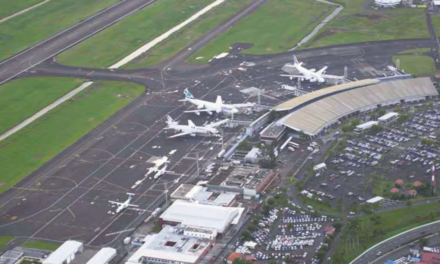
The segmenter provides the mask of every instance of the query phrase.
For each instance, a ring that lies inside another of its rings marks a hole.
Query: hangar
[[[379,83],[379,80],[364,80],[323,89],[298,97],[292,99],[275,107],[274,111],[284,111],[289,110],[293,112],[278,121],[289,128],[306,134],[312,136],[316,135],[324,129],[337,122],[341,119],[351,114],[372,110],[378,107],[389,105],[398,104],[402,102],[424,100],[430,97],[439,95],[430,78],[426,77],[424,78],[406,79]]]
[[[174,225],[178,225],[180,224],[186,226],[215,229],[219,235],[223,234],[231,224],[237,223],[244,209],[245,208],[227,207],[186,202],[187,201],[177,200],[159,217],[159,221],[161,224]]]

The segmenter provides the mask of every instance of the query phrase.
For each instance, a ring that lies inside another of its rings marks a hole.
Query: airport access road
[[[428,235],[435,234],[440,228],[440,221],[437,221],[430,224],[427,224],[399,234],[391,238],[385,240],[374,246],[366,251],[356,259],[349,264],[353,264],[382,263],[378,261],[384,257],[378,258],[381,254],[385,254],[387,252],[391,252],[399,248],[403,245],[413,242],[420,238]]]
[[[4,61],[0,62],[0,84],[4,83],[44,61],[58,54],[67,49],[88,38],[148,5],[157,0],[123,0],[109,7],[52,37],[41,42]]]

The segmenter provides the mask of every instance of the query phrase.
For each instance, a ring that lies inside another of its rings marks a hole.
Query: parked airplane
[[[336,79],[340,80],[344,79],[344,76],[340,76],[324,74],[327,69],[327,65],[321,69],[317,71],[314,69],[307,69],[302,66],[303,63],[298,61],[295,55],[294,56],[294,63],[293,65],[289,63],[284,66],[283,69],[287,70],[292,69],[296,69],[300,74],[301,75],[291,74],[287,74],[289,75],[282,74],[281,76],[285,77],[289,77],[291,79],[296,78],[300,78],[302,82],[303,81],[306,80],[312,82],[317,82],[322,83],[326,81],[326,79]]]
[[[117,214],[124,210],[125,209],[132,207],[138,207],[138,205],[130,204],[131,201],[134,195],[133,193],[127,193],[128,197],[128,199],[124,202],[123,203],[114,201],[109,201],[110,204],[117,205],[117,207],[115,211]]]
[[[168,168],[169,161],[167,156],[163,156],[163,157],[153,162],[155,164],[153,167],[149,168],[145,176],[147,176],[152,173],[155,172],[154,176],[151,178],[156,179],[161,176],[167,171],[167,166]]]
[[[226,123],[230,120],[229,119],[225,119],[214,123],[208,124],[204,126],[197,126],[190,120],[188,120],[188,125],[179,125],[177,121],[174,121],[168,114],[167,117],[167,122],[166,120],[167,125],[166,129],[169,129],[177,131],[182,133],[179,133],[169,137],[169,138],[173,138],[188,135],[195,136],[198,134],[206,134],[214,136],[216,136],[219,134],[219,130],[215,127],[221,126],[221,125]]]
[[[217,96],[216,102],[212,102],[199,99],[195,99],[188,89],[184,90],[185,99],[179,101],[187,101],[197,106],[197,110],[193,110],[185,111],[185,113],[195,113],[199,115],[201,111],[202,112],[206,112],[211,115],[214,112],[219,113],[234,114],[239,112],[239,108],[245,108],[254,107],[255,105],[254,103],[234,104],[225,104],[222,100],[222,96]]]

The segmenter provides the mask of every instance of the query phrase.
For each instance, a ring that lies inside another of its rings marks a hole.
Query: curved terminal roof
[[[309,103],[324,97],[334,94],[346,91],[360,87],[373,84],[379,83],[379,80],[373,79],[365,79],[359,81],[351,82],[326,88],[311,92],[307,94],[297,97],[278,105],[273,108],[273,110],[278,111],[283,111],[292,110],[297,107],[307,103]]]
[[[292,113],[282,120],[283,124],[292,129],[303,132],[310,135],[314,135],[320,132],[324,128],[345,116],[354,112],[376,108],[379,105],[385,105],[399,102],[402,100],[412,100],[423,99],[427,96],[437,96],[438,92],[429,78],[419,78],[415,79],[408,79],[381,83],[341,92],[321,99],[300,108]]]

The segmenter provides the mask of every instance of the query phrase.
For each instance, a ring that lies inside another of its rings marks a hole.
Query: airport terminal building
[[[431,80],[427,76],[423,78],[419,78],[398,80],[382,82],[380,80],[370,79],[347,83],[315,91],[305,95],[298,97],[292,99],[274,107],[273,110],[278,111],[289,111],[290,113],[278,121],[278,124],[313,137],[318,134],[347,117],[361,113],[370,111],[383,106],[397,105],[401,103],[420,101],[436,97],[439,95]],[[387,116],[383,119],[392,118]]]

